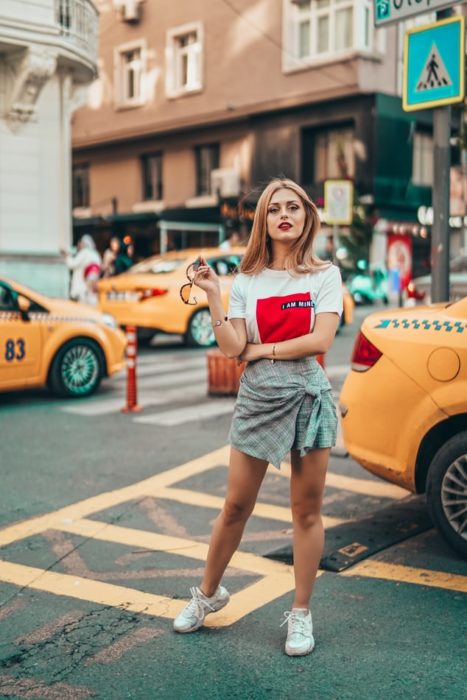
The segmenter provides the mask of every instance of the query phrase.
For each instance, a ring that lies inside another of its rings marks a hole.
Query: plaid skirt
[[[331,386],[322,368],[312,356],[304,359],[272,362],[266,358],[247,364],[241,380],[229,436],[231,446],[248,455],[266,460],[278,468],[291,449],[297,449],[302,457],[310,450],[335,446],[337,431],[337,415],[332,396]]]

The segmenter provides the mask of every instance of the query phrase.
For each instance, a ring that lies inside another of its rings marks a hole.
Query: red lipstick
[[[288,230],[293,227],[292,226],[291,224],[287,222],[284,222],[280,224],[279,227],[281,230]]]

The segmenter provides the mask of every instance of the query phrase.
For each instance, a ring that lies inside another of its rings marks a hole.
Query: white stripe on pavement
[[[346,364],[342,364],[340,365],[335,365],[325,366],[325,371],[329,379],[330,378],[334,378],[346,376],[350,369],[350,365]]]
[[[119,412],[125,407],[125,398],[122,396],[121,398],[104,400],[92,402],[85,404],[81,404],[77,406],[65,406],[60,409],[67,413],[85,416],[97,416]],[[167,402],[162,399],[152,398],[144,402],[144,406],[163,404]]]
[[[200,420],[233,412],[235,401],[234,399],[216,399],[207,403],[194,406],[141,416],[134,419],[136,423],[160,425],[170,427],[196,420]]]
[[[138,404],[145,408],[150,406],[163,405],[177,401],[181,401],[187,399],[201,399],[207,396],[207,385],[196,383],[198,384],[190,384],[183,387],[172,390],[164,390],[159,396],[155,392],[149,393],[144,391],[138,392]],[[63,406],[61,410],[68,413],[86,416],[96,416],[120,412],[125,404],[125,396],[123,392],[121,398],[98,400],[91,400],[85,403],[80,403],[79,405]]]
[[[182,371],[152,378],[142,380],[139,385],[143,391],[149,388],[158,388],[178,386],[197,381],[207,381],[207,371],[203,369],[201,370]]]
[[[205,361],[203,362],[196,361],[181,363],[182,362],[162,363],[153,363],[140,366],[139,359],[137,361],[137,377],[155,376],[172,372],[186,371],[204,368],[204,373],[207,374],[207,365]],[[125,374],[117,376],[116,380],[121,382],[126,380]]]

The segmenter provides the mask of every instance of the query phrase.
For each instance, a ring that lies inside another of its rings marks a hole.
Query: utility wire
[[[230,0],[221,0],[228,8],[265,39],[294,61],[297,60],[295,56],[285,48],[281,42],[276,41],[273,37],[262,30],[256,23],[252,22],[236,7],[233,4]],[[340,80],[326,71],[326,69],[315,66],[321,71],[319,72],[331,79],[334,83],[348,87],[350,83]],[[314,68],[311,64],[309,67]]]

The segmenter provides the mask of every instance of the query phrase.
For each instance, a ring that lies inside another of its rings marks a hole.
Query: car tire
[[[101,348],[95,341],[85,338],[76,338],[64,344],[57,352],[51,366],[48,383],[52,392],[59,397],[74,398],[81,398],[93,394],[97,389],[104,374],[105,362]]]
[[[456,551],[467,558],[467,431],[463,431],[451,437],[438,451],[433,459],[428,472],[426,494],[428,508],[432,519],[439,532]]]
[[[215,343],[215,337],[212,325],[210,312],[208,308],[204,308],[195,312],[190,319],[185,337],[185,344],[190,347],[212,347]]]

